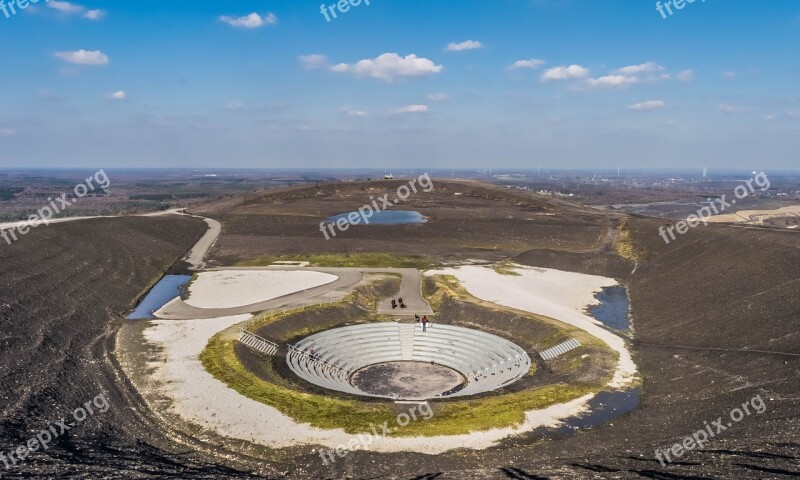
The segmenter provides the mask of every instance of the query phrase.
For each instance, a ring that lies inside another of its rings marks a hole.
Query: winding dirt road
[[[370,273],[398,275],[402,277],[400,288],[394,299],[402,298],[407,307],[406,309],[392,309],[391,304],[392,297],[381,300],[376,308],[379,314],[390,314],[399,316],[424,315],[434,315],[433,310],[421,294],[422,275],[419,270],[412,268],[337,268],[282,266],[268,266],[266,267],[227,267],[207,270],[211,271],[238,270],[258,270],[287,271],[306,270],[327,273],[339,277],[334,282],[265,301],[243,306],[226,308],[200,308],[189,305],[180,298],[174,299],[155,313],[159,318],[175,320],[204,319],[224,317],[283,308],[335,291],[348,291],[363,278],[363,274]]]

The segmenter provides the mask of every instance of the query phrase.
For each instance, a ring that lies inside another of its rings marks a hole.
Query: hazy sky
[[[40,1],[35,5],[0,18],[3,49],[0,66],[0,167],[424,167],[463,168],[693,167],[800,170],[800,2],[788,0],[697,0],[664,19],[653,1],[545,0],[371,0],[325,21],[319,0],[245,1]]]

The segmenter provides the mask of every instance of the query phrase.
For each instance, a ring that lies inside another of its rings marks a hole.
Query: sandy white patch
[[[790,217],[800,216],[800,205],[791,205],[785,207],[769,210],[744,210],[729,214],[721,214],[710,217],[708,221],[712,223],[738,223],[761,224],[766,220],[771,218]]]
[[[605,287],[617,285],[616,280],[605,277],[548,269],[518,266],[519,276],[501,275],[489,267],[479,266],[464,266],[457,268],[452,268],[427,272],[426,275],[444,274],[456,277],[469,292],[480,299],[550,317],[581,329],[605,342],[614,350],[619,353],[619,361],[613,378],[608,387],[619,388],[624,386],[634,379],[637,369],[623,339],[601,327],[600,323],[585,313],[585,307],[598,304],[594,295]]]
[[[251,270],[220,270],[200,273],[198,277],[189,287],[189,298],[184,302],[189,305],[200,308],[229,308],[249,305],[269,300],[300,291],[328,284],[334,282],[339,277],[326,273],[311,271]]]
[[[216,379],[203,368],[199,356],[212,336],[218,332],[249,319],[250,314],[203,320],[170,321],[164,320],[153,321],[145,332],[145,338],[162,349],[163,358],[151,363],[160,392],[173,400],[170,410],[185,420],[230,438],[250,441],[275,448],[303,445],[322,445],[329,448],[345,445],[356,436],[339,429],[325,430],[298,423],[276,409],[242,396]],[[524,424],[516,427],[501,428],[464,435],[402,438],[374,437],[367,450],[385,452],[408,451],[435,454],[458,448],[484,449],[511,435],[529,431],[544,426],[549,427],[556,426],[564,419],[585,411],[592,393],[571,401],[543,409],[526,412]],[[417,422],[424,421],[419,413]]]

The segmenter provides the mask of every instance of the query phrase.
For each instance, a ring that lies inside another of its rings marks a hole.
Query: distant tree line
[[[16,194],[22,192],[24,188],[16,187],[0,187],[0,201],[9,201],[14,199]]]
[[[195,192],[193,193],[165,193],[143,194],[134,194],[129,196],[129,200],[141,200],[159,202],[164,202],[172,200],[180,200],[198,198],[205,198],[215,195],[207,192]]]

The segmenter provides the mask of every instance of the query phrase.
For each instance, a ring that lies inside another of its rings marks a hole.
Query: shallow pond
[[[415,224],[426,223],[427,219],[421,214],[415,211],[393,210],[384,210],[375,213],[366,219],[366,223],[372,225],[394,225]],[[359,216],[353,222],[347,221],[353,225],[358,225],[364,223],[364,220],[357,211],[355,212],[348,212],[329,217],[324,221],[328,223],[334,223],[341,219],[347,220],[350,215],[354,213]]]
[[[583,429],[589,429],[606,423],[633,410],[640,404],[640,389],[636,388],[625,391],[603,391],[599,393],[588,402],[588,412],[565,419],[562,424],[554,428],[543,427],[535,430],[532,434],[535,438],[556,438],[573,435]]]
[[[133,312],[126,317],[128,319],[150,319],[154,318],[154,312],[159,309],[167,303],[181,294],[181,288],[191,280],[192,276],[188,275],[165,275],[148,293]]]
[[[624,331],[628,330],[629,326],[629,312],[630,304],[626,288],[622,286],[613,286],[611,287],[604,287],[601,292],[594,295],[600,304],[589,308],[589,314],[594,318],[606,326],[613,329]]]

